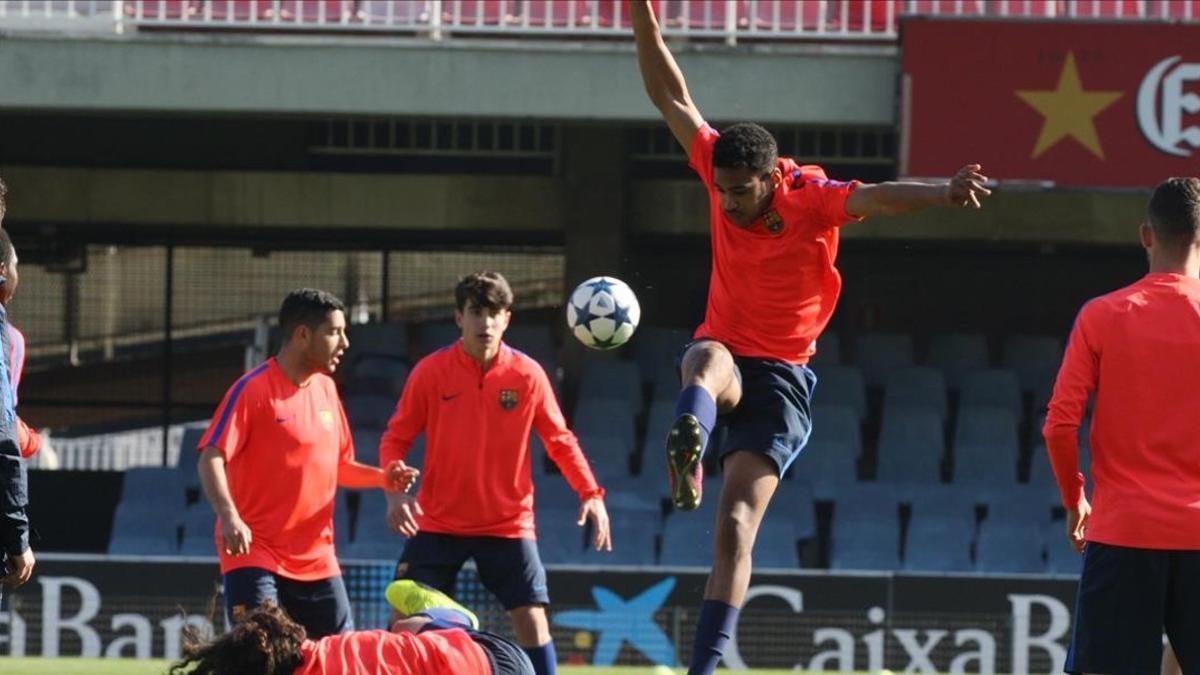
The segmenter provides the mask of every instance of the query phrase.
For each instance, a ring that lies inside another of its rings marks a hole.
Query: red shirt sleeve
[[[806,166],[800,167],[803,186],[799,191],[812,213],[811,222],[820,223],[822,228],[839,227],[848,223],[861,221],[864,217],[851,215],[845,206],[850,195],[861,183],[860,181],[840,181],[827,179],[820,167]],[[815,168],[819,174],[810,173]]]
[[[548,378],[542,369],[538,367],[535,382],[535,409],[533,425],[547,450],[547,454],[560,469],[573,490],[580,496],[581,500],[603,495],[577,439],[567,426]]]
[[[21,457],[28,459],[36,454],[40,449],[42,442],[41,434],[26,424],[23,419],[17,417],[18,437]]]
[[[1073,510],[1084,497],[1084,477],[1079,470],[1078,455],[1078,432],[1088,401],[1097,387],[1100,353],[1097,345],[1096,304],[1090,303],[1081,310],[1071,334],[1054,387],[1043,432],[1052,466],[1064,506]]]
[[[405,385],[395,411],[380,441],[379,456],[380,466],[385,467],[394,461],[404,459],[417,436],[425,430],[427,420],[429,392],[431,380],[426,376],[427,362],[421,362],[413,369]]]
[[[707,124],[703,124],[698,130],[693,140],[689,153],[689,164],[697,173],[705,185],[711,187],[713,183],[713,166],[712,161],[714,145],[720,133]]]
[[[228,463],[246,446],[251,427],[250,420],[258,397],[254,388],[248,385],[250,376],[243,376],[226,394],[222,402],[218,407],[205,434],[198,445],[197,450],[202,451],[208,447],[215,447]]]

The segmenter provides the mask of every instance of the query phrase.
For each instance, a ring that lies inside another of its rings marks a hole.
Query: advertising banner
[[[900,173],[909,176],[949,176],[965,162],[980,162],[989,176],[1000,180],[1041,181],[1061,186],[1151,187],[1167,177],[1200,174],[1200,24],[911,19],[902,26],[901,142]]]

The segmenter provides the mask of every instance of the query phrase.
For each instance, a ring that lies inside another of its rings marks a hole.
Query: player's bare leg
[[[541,605],[528,605],[508,611],[512,623],[517,642],[527,654],[538,675],[555,674],[557,657],[554,650],[545,607]]]
[[[702,497],[702,459],[718,413],[731,412],[741,399],[741,387],[733,357],[725,346],[716,341],[704,340],[692,345],[684,354],[681,364],[681,391],[677,402],[676,417],[666,440],[666,452],[672,501],[677,509],[688,511],[698,508]]]
[[[779,483],[778,469],[770,458],[757,452],[737,451],[726,456],[723,463],[724,476],[714,529],[714,563],[708,578],[688,675],[708,675],[714,671],[735,625],[749,585],[752,566],[751,554],[759,527],[768,505]]]

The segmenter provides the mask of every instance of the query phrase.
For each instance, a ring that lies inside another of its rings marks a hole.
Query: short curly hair
[[[203,642],[193,630],[186,633],[182,660],[172,665],[169,671],[170,675],[290,675],[303,661],[300,649],[307,637],[305,629],[290,619],[282,609],[269,601],[240,618],[228,633],[210,642]]]
[[[731,125],[720,131],[720,135],[713,147],[713,166],[717,168],[734,169],[749,169],[760,175],[770,172],[775,166],[778,156],[778,149],[776,141],[769,131],[757,124],[748,122],[739,122]]]
[[[1161,239],[1177,244],[1185,245],[1195,240],[1200,228],[1200,178],[1190,177],[1176,177],[1166,180],[1157,186],[1149,202],[1147,210],[1147,218],[1156,235]]]
[[[491,310],[502,310],[511,308],[514,301],[514,295],[508,281],[500,273],[486,270],[472,273],[461,278],[457,284],[455,290],[456,308],[460,311],[465,311],[468,300],[473,301],[477,306]]]

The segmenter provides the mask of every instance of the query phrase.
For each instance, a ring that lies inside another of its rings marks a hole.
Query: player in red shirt
[[[512,291],[504,277],[494,272],[481,272],[465,276],[455,288],[457,321],[463,338],[421,360],[413,370],[379,447],[381,463],[402,460],[419,433],[426,433],[426,449],[421,484],[415,498],[402,494],[389,495],[389,522],[395,530],[410,538],[398,563],[396,577],[416,580],[450,594],[458,571],[467,559],[474,559],[483,584],[498,597],[510,616],[519,643],[525,648],[539,675],[554,674],[556,659],[545,610],[550,598],[535,540],[529,435],[534,428],[581,501],[578,522],[593,521],[595,548],[611,550],[608,518],[601,490],[573,433],[567,428],[546,373],[535,360],[501,342],[511,317]]]
[[[421,610],[406,614],[389,630],[353,631],[310,641],[303,627],[295,623],[276,605],[268,603],[252,611],[228,633],[207,644],[191,641],[185,645],[185,658],[170,668],[171,675],[230,675],[236,673],[253,673],[257,675],[534,675],[532,664],[518,646],[502,637],[472,629],[468,610],[441,593],[414,587],[406,590],[406,595],[422,594]],[[392,584],[414,584],[410,580]]]
[[[1043,433],[1067,516],[1069,540],[1084,556],[1067,672],[1108,673],[1157,672],[1160,662],[1164,627],[1184,673],[1200,672],[1200,520],[1200,426],[1196,422],[1200,403],[1200,352],[1200,178],[1173,178],[1159,185],[1149,203],[1147,221],[1140,228],[1141,241],[1148,253],[1149,273],[1135,284],[1089,301],[1079,312],[1058,374]],[[1093,495],[1088,501],[1078,463],[1078,433],[1089,399],[1095,396],[1091,427]]]
[[[682,389],[678,400],[676,418],[665,444],[673,504],[681,510],[696,510],[701,500],[702,457],[719,414],[730,431],[721,453],[724,480],[716,517],[714,563],[706,588],[690,668],[690,673],[712,673],[733,627],[749,581],[752,547],[761,519],[783,473],[803,448],[811,428],[810,401],[816,378],[805,365],[816,350],[816,340],[831,317],[842,286],[835,264],[841,225],[873,215],[903,213],[935,206],[980,206],[979,199],[989,194],[978,165],[966,165],[948,184],[884,183],[874,185],[829,180],[819,166],[802,166],[778,155],[774,137],[757,124],[739,123],[718,132],[707,125],[689,95],[684,78],[666,46],[648,0],[630,0],[640,70],[647,92],[709,191],[713,261],[706,316],[680,358]]]
[[[303,289],[291,292],[282,303],[278,320],[284,343],[277,355],[240,378],[228,391],[200,443],[199,472],[203,488],[218,517],[214,533],[223,578],[226,607],[232,622],[267,599],[281,605],[306,628],[309,634],[317,637],[352,629],[349,601],[333,547],[334,502],[337,488],[404,490],[416,476],[399,462],[389,465],[386,471],[354,461],[352,437],[331,375],[348,345],[344,308],[339,299],[321,290]]]

